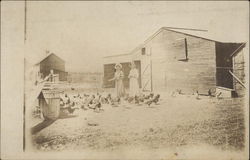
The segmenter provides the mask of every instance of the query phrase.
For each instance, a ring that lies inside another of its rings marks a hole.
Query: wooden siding
[[[153,39],[145,46],[146,50],[150,50],[151,52],[153,85],[153,89],[156,91],[160,90],[165,91],[169,91],[171,92],[177,89],[181,89],[185,93],[192,93],[197,90],[202,93],[206,93],[210,89],[215,89],[216,85],[216,81],[215,77],[216,73],[215,46],[215,42],[182,34],[169,31],[163,31]],[[187,38],[188,61],[180,61],[181,57],[185,57],[185,46],[183,43],[184,38]]]

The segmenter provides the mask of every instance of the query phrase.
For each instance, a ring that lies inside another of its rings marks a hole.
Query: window
[[[144,55],[146,54],[146,48],[142,48],[141,50],[141,54]]]

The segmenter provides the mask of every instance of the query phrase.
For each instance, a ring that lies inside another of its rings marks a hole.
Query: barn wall
[[[246,64],[244,60],[245,57],[244,52],[245,54],[245,49],[242,50],[234,56],[233,57],[233,72],[245,85],[246,83],[246,77],[245,72]],[[234,89],[235,89],[237,94],[241,97],[245,95],[245,90],[246,92],[245,88],[234,79]]]
[[[215,89],[216,83],[215,74],[216,76],[216,71],[215,42],[206,40],[201,38],[198,38],[175,32],[164,30],[161,32],[149,42],[145,45],[146,51],[152,57],[148,58],[145,58],[142,64],[142,70],[152,61],[152,77],[153,90],[158,91],[169,91],[171,92],[177,89],[181,89],[185,93],[191,93],[197,90],[202,93],[206,93],[210,89]],[[185,58],[185,51],[184,38],[188,39],[187,40],[188,56],[188,61],[183,61],[183,58]],[[143,82],[147,81],[142,74]]]

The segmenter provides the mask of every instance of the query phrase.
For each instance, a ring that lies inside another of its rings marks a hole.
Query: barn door
[[[152,80],[152,62],[150,61],[146,62],[142,67],[141,71],[141,75],[140,75],[142,80],[141,83],[142,92],[143,91],[153,91]]]
[[[115,86],[115,81],[109,81],[110,78],[111,80],[114,76],[115,72],[115,63],[111,64],[104,64],[104,69],[103,86],[105,88],[114,88]],[[130,62],[123,62],[125,63],[121,63],[122,67],[122,70],[124,74],[124,78],[123,80],[124,86],[127,90],[129,87],[129,80],[128,76],[131,68],[130,67]],[[137,69],[138,69],[139,75],[138,81],[140,89],[142,87],[141,78],[141,62],[139,61],[134,61]]]
[[[112,79],[114,77],[115,69],[114,70],[115,64],[104,64],[104,71],[103,86],[105,88],[114,88],[115,86],[115,82],[113,81],[109,81],[109,79]]]

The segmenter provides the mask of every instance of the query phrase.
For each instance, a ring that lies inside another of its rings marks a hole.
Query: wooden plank
[[[229,70],[229,72],[241,85],[245,88],[246,88],[243,82],[241,82],[241,80]]]

